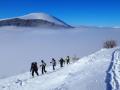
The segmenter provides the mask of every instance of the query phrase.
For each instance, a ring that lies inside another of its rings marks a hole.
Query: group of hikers
[[[30,72],[32,72],[32,76],[34,77],[34,73],[36,73],[37,77],[38,75],[39,77],[38,68],[37,62],[33,62],[32,61],[31,66]],[[62,57],[59,61],[61,69],[65,63],[68,64],[70,64],[70,57],[68,55],[67,58],[64,60]],[[41,61],[41,65],[40,66],[42,70],[41,69],[42,73],[43,74],[47,72],[46,69],[46,64],[42,59]],[[55,68],[56,64],[57,64],[55,59],[53,57],[51,62],[50,62],[52,65],[53,70],[55,70]]]

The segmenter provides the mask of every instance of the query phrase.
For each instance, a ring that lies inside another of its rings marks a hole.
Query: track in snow
[[[107,71],[105,72],[107,73],[105,83],[106,81],[106,90],[120,90],[120,69],[119,71],[120,67],[120,49],[116,49],[112,54],[112,57],[110,65]]]

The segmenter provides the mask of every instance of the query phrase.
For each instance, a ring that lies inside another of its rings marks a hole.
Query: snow
[[[52,71],[52,67],[47,67],[47,74],[38,76],[34,77],[36,78],[31,78],[31,76],[29,72],[17,76],[9,77],[11,78],[2,79],[0,82],[0,90],[119,90],[120,80],[119,68],[120,66],[120,52],[119,48],[116,48],[112,49],[103,49],[88,56],[86,56],[82,58],[78,61],[69,65],[65,65],[63,68],[59,68],[59,65],[57,65],[57,69],[56,71]],[[110,82],[111,88],[108,89],[107,87],[109,84]],[[111,78],[107,76],[109,75],[107,74],[111,74]],[[107,80],[105,79],[111,79],[109,80],[105,81]],[[112,62],[113,64],[110,63]],[[112,68],[109,68],[110,67]]]
[[[108,80],[106,81],[109,81],[107,87],[108,90],[120,90],[120,69],[119,71],[120,67],[120,49],[116,49],[113,53],[112,56],[111,63],[107,72],[108,76]]]
[[[44,20],[58,24],[62,25],[66,25],[64,23],[60,21],[56,18],[51,15],[49,15],[45,13],[31,13],[23,16],[21,16],[17,18],[26,19],[39,19]]]

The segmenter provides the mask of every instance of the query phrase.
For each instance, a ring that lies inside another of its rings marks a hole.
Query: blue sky
[[[57,17],[70,24],[75,25],[84,25],[101,26],[119,26],[120,28],[120,0],[0,0],[0,18],[7,18],[12,17],[19,16],[30,13],[37,12],[44,12],[52,15]]]

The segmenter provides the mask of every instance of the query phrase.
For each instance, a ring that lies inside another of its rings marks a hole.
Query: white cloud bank
[[[28,71],[30,67],[30,63],[33,61],[38,61],[39,63],[41,59],[48,61],[52,58],[51,57],[59,58],[68,55],[72,56],[76,54],[77,56],[81,57],[85,55],[87,55],[101,48],[102,48],[102,43],[106,40],[113,39],[117,41],[119,45],[120,39],[120,29],[112,29],[114,28],[107,30],[109,29],[99,28],[101,29],[95,28],[79,28],[71,30],[43,30],[36,28],[28,28],[8,27],[1,27],[0,30],[0,76],[4,77],[17,74],[23,72]]]

